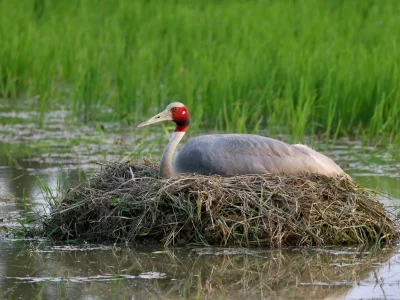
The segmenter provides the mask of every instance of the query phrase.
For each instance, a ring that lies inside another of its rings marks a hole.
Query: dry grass
[[[168,179],[158,179],[158,165],[150,162],[132,163],[109,163],[87,182],[67,192],[60,201],[53,205],[51,214],[44,219],[44,234],[55,239],[81,239],[93,241],[127,241],[163,243],[167,245],[188,243],[225,246],[230,245],[242,246],[327,245],[354,244],[390,244],[399,238],[398,225],[389,215],[372,191],[360,188],[347,176],[333,179],[315,175],[308,177],[269,175],[251,175],[230,177],[189,175]]]

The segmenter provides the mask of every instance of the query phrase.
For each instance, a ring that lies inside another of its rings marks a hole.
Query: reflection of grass
[[[94,157],[97,161],[99,156],[105,159],[110,155],[116,156],[120,155],[121,159],[128,160],[139,155],[146,149],[146,153],[151,151],[147,151],[149,147],[145,133],[139,136],[130,131],[126,128],[119,128],[104,132],[98,128],[89,127],[85,127],[85,133],[79,132],[79,126],[71,129],[70,137],[59,136],[57,132],[47,131],[43,134],[43,138],[36,137],[31,140],[28,136],[22,140],[14,141],[11,134],[8,138],[7,134],[4,142],[0,142],[0,162],[4,165],[14,166],[22,168],[34,161],[34,162],[43,166],[51,164],[56,165],[62,164],[66,158],[70,163],[72,158],[76,164],[82,161],[89,161]],[[131,136],[134,136],[134,143],[131,144]],[[128,142],[123,138],[127,136]],[[66,127],[65,131],[69,131]]]
[[[16,203],[24,209],[22,211],[18,211],[17,215],[13,214],[11,215],[5,214],[6,217],[0,219],[0,231],[3,231],[9,235],[16,237],[25,237],[27,232],[33,232],[32,228],[27,228],[37,220],[37,213],[33,213],[31,199],[22,198],[22,199],[11,196],[6,197],[0,197],[0,201],[5,202],[9,202]],[[17,222],[20,226],[16,226],[12,223]]]
[[[30,158],[39,154],[40,153],[39,149],[37,153],[33,153],[31,148],[27,145],[16,144],[6,143],[1,143],[0,141],[0,153],[1,151],[0,159],[0,163],[4,165],[9,165],[19,167],[21,167],[19,161],[21,157],[26,158]]]
[[[69,2],[41,0],[27,1],[1,1],[0,6],[0,35],[2,43],[0,59],[0,97],[15,99],[22,95],[38,95],[40,111],[58,106],[57,100],[73,98],[72,109],[86,120],[100,118],[104,108],[113,108],[115,118],[128,122],[148,114],[151,107],[163,107],[171,99],[184,101],[193,112],[194,126],[198,126],[200,119],[203,126],[223,128],[232,131],[251,131],[267,124],[272,131],[281,128],[299,138],[305,133],[324,133],[328,136],[357,133],[372,136],[389,136],[398,141],[400,91],[397,87],[399,75],[397,63],[400,59],[398,47],[400,36],[393,33],[397,25],[399,1],[322,1],[316,0],[288,2],[284,1],[259,1],[226,3],[217,0],[211,3],[167,1],[156,2],[140,1],[103,1],[101,6],[94,0]]]
[[[0,196],[0,201],[5,202],[14,202],[19,200],[19,199],[13,196]]]
[[[228,299],[322,299],[328,296],[332,298],[341,298],[355,283],[364,280],[378,265],[384,263],[392,256],[393,250],[379,250],[368,248],[311,249],[279,250],[259,250],[251,251],[240,249],[173,249],[152,252],[151,249],[134,250],[123,247],[112,250],[98,251],[90,251],[90,244],[87,251],[62,251],[45,247],[56,252],[35,252],[31,254],[35,259],[34,267],[46,265],[46,269],[38,276],[62,278],[59,291],[63,292],[62,287],[68,286],[64,293],[80,298],[96,295],[109,299],[124,299],[128,296],[143,299]],[[163,278],[141,279],[140,274],[152,273],[163,274]],[[96,281],[94,276],[107,273],[110,279],[107,283]],[[87,282],[88,277],[94,278]]]

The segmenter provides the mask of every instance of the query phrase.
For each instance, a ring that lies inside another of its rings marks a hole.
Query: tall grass
[[[195,125],[234,131],[252,131],[267,127],[274,133],[283,132],[300,137],[304,134],[325,134],[327,138],[339,135],[362,134],[375,137],[390,136],[399,142],[400,68],[400,2],[395,0],[380,1],[354,0],[325,0],[284,1],[278,0],[228,1],[174,1],[84,0],[66,1],[39,0],[9,1],[3,0],[0,4],[0,97],[14,102],[37,96],[41,110],[49,109],[66,100],[76,112],[89,119],[98,119],[103,108],[113,108],[116,119],[127,120],[152,115],[153,107],[160,109],[173,100],[183,101],[191,110]]]

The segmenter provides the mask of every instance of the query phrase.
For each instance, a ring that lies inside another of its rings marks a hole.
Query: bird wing
[[[180,173],[214,174],[225,175],[271,173],[302,174],[309,173],[319,173],[329,176],[333,173],[343,173],[343,171],[329,158],[303,145],[292,145],[273,139],[256,135],[240,134],[218,134],[214,135],[206,135],[195,138],[186,143],[179,152],[174,164],[175,170]]]

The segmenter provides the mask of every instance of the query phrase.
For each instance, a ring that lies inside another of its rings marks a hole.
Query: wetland
[[[41,239],[23,236],[23,226],[31,226],[32,209],[41,214],[49,212],[46,193],[52,193],[56,199],[64,189],[72,187],[98,170],[98,162],[133,160],[140,158],[159,158],[173,128],[170,124],[136,131],[136,125],[172,101],[182,101],[190,108],[193,117],[187,137],[213,132],[257,133],[286,141],[307,143],[332,158],[363,187],[380,190],[378,197],[387,210],[399,216],[400,198],[400,100],[399,1],[331,0],[283,1],[279,0],[229,1],[155,1],[103,0],[71,1],[28,0],[24,1],[0,1],[0,299],[336,299],[400,299],[400,246],[389,248],[342,247],[263,249],[185,247],[181,248],[145,247],[133,244],[108,245],[81,243],[56,243]]]
[[[2,229],[0,247],[0,297],[7,299],[23,299],[27,298],[48,299],[133,299],[194,299],[244,299],[338,299],[382,298],[395,299],[400,292],[400,248],[376,249],[353,247],[295,248],[273,249],[213,248],[186,247],[182,248],[145,247],[132,244],[115,245],[55,243],[44,240],[23,238],[17,234],[23,225],[27,206],[33,206],[46,212],[46,203],[40,181],[55,192],[73,186],[99,168],[97,162],[112,161],[142,157],[158,158],[169,137],[163,132],[137,130],[133,127],[117,123],[84,123],[74,119],[67,110],[62,108],[41,115],[33,111],[3,106],[0,111],[1,124],[0,185],[0,225]],[[342,139],[332,145],[313,140],[314,146],[336,160],[361,186],[381,190],[380,200],[388,210],[397,213],[400,206],[400,160],[395,148],[370,145],[358,140]],[[189,135],[199,134],[195,131]]]

